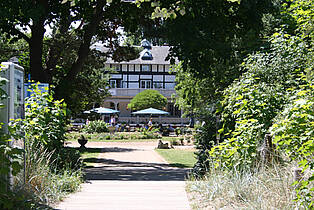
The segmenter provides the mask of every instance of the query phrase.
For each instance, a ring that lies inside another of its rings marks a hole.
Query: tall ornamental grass
[[[193,209],[306,209],[306,208],[293,201],[295,194],[294,187],[290,185],[293,181],[292,164],[284,166],[275,165],[272,167],[262,169],[253,173],[251,170],[245,171],[231,170],[227,171],[218,169],[212,169],[211,172],[201,179],[190,178],[186,186]]]
[[[78,190],[79,186],[82,182],[81,164],[79,151],[64,147],[66,120],[66,105],[61,101],[54,100],[51,92],[43,92],[39,90],[37,85],[33,85],[30,90],[32,94],[30,98],[26,98],[25,103],[25,119],[15,121],[13,127],[16,133],[24,133],[25,143],[25,192],[31,196],[31,202],[34,206],[45,205],[50,205],[55,202],[60,201],[66,194]],[[19,180],[24,180],[21,176]]]
[[[77,191],[79,187],[82,182],[82,174],[81,170],[74,170],[70,168],[64,168],[60,170],[57,165],[56,161],[52,158],[54,151],[50,152],[43,146],[38,144],[39,143],[34,143],[34,145],[28,145],[27,151],[26,162],[25,176],[26,186],[27,190],[33,194],[35,202],[48,205],[61,200],[69,193]]]

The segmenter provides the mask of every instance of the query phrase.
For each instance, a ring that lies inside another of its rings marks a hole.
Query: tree
[[[33,80],[43,82],[47,82],[55,85],[55,94],[57,98],[61,98],[65,95],[64,90],[69,90],[74,79],[82,70],[90,52],[90,47],[93,42],[100,40],[108,44],[110,54],[119,48],[118,35],[117,30],[120,26],[124,27],[126,31],[136,31],[137,25],[146,22],[145,14],[150,11],[148,6],[146,10],[140,9],[134,4],[127,2],[118,0],[112,1],[98,0],[92,1],[78,0],[80,1],[64,0],[29,1],[25,0],[20,1],[14,0],[10,0],[6,2],[0,2],[0,31],[5,32],[8,38],[23,39],[28,43],[29,47],[30,64],[27,73],[30,73]],[[78,44],[77,50],[69,68],[65,70],[61,69],[62,77],[57,84],[55,78],[60,75],[60,69],[57,63],[60,59],[68,42],[68,38],[72,33],[76,33]],[[45,42],[45,34],[47,25],[53,28],[50,42]],[[80,22],[79,26],[74,27],[74,22]]]
[[[196,135],[196,143],[198,150],[198,167],[193,168],[202,174],[208,168],[206,164],[209,149],[220,141],[219,136],[217,132],[220,128],[220,116],[216,112],[218,108],[218,102],[222,98],[224,89],[226,88],[244,72],[240,66],[246,56],[262,47],[266,48],[270,47],[265,38],[273,33],[273,28],[281,23],[276,18],[280,11],[275,1],[269,0],[246,0],[242,1],[230,0],[217,0],[195,1],[190,0],[174,1],[169,0],[167,1],[160,1],[156,6],[155,17],[165,17],[161,25],[151,29],[153,35],[157,34],[168,43],[171,47],[169,59],[178,58],[181,62],[177,69],[176,89],[177,95],[176,103],[187,113],[191,113],[206,123],[200,128],[201,132]]]
[[[156,90],[147,89],[139,93],[132,99],[128,105],[128,108],[134,110],[139,110],[148,108],[152,108],[161,109],[167,105],[167,101],[166,97],[165,97]]]

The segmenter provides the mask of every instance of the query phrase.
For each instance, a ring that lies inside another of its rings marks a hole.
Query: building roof
[[[147,49],[144,49],[140,54],[139,58],[132,60],[128,61],[116,62],[110,58],[108,58],[106,63],[110,64],[114,64],[118,63],[123,64],[170,64],[170,62],[168,59],[166,62],[166,57],[168,56],[170,47],[168,46],[152,46],[152,48],[150,51],[152,58],[151,60],[143,60],[142,57],[144,53],[145,53]]]

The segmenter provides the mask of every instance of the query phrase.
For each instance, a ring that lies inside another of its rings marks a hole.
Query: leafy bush
[[[284,107],[289,101],[289,96],[293,94],[293,90],[304,84],[304,81],[299,79],[299,74],[305,70],[305,64],[309,53],[301,40],[295,37],[287,38],[280,36],[273,39],[271,51],[266,53],[258,53],[249,57],[243,65],[247,70],[240,79],[235,81],[225,92],[225,97],[221,104],[220,112],[222,117],[223,125],[222,129],[219,131],[224,141],[220,144],[211,149],[210,155],[213,159],[215,165],[230,168],[236,167],[239,169],[248,170],[257,164],[258,158],[258,149],[262,142],[266,133],[268,132],[273,123],[273,119],[282,111]]]
[[[84,132],[91,133],[96,133],[109,132],[109,128],[108,130],[109,124],[104,121],[100,120],[95,120],[97,121],[90,121],[88,125],[86,125],[83,129]]]
[[[42,92],[35,83],[30,91],[32,92],[31,98],[26,98],[25,119],[21,120],[16,120],[13,124],[13,128],[15,132],[25,132],[25,155],[26,159],[25,174],[26,186],[25,190],[29,192],[33,195],[35,201],[46,205],[58,200],[63,197],[68,192],[78,189],[78,186],[81,182],[81,174],[80,170],[81,166],[80,156],[78,151],[69,149],[64,147],[66,120],[66,105],[61,101],[54,100],[51,92]]]
[[[302,169],[303,172],[308,171],[313,171],[314,167],[313,153],[314,149],[314,92],[313,79],[306,85],[302,86],[291,98],[291,103],[287,105],[284,111],[280,113],[271,129],[274,137],[274,142],[277,146],[277,149],[283,152],[288,159],[288,161],[297,160],[299,165]],[[310,172],[310,176],[306,176],[297,184],[298,200],[311,208],[313,205],[313,200],[312,200],[314,188],[309,187],[310,183],[314,181],[314,174]],[[304,76],[303,79],[307,80]]]
[[[258,53],[249,57],[243,65],[247,70],[240,79],[234,82],[230,87],[225,90],[225,97],[221,104],[220,110],[218,110],[222,117],[223,126],[219,131],[221,137],[223,141],[212,148],[209,153],[210,158],[205,159],[208,163],[220,168],[229,170],[234,169],[238,171],[246,171],[255,170],[259,160],[258,149],[262,142],[266,133],[271,131],[275,137],[276,148],[281,151],[280,156],[285,158],[286,155],[289,161],[297,159],[303,170],[313,170],[313,84],[313,75],[312,71],[313,67],[313,53],[301,39],[283,34],[275,34],[276,37],[272,40],[271,51],[263,53]],[[298,190],[297,199],[303,204],[308,207],[313,207],[313,202],[311,201],[313,194],[313,189],[308,188],[313,179],[313,174],[305,178],[298,185]]]
[[[166,97],[165,97],[156,90],[147,89],[139,93],[132,99],[128,105],[128,108],[134,110],[139,110],[143,109],[150,108],[162,109],[167,104],[167,100]]]
[[[62,148],[64,144],[66,128],[66,104],[61,100],[54,100],[51,92],[43,92],[38,88],[37,84],[33,84],[28,91],[32,92],[31,97],[25,99],[25,119],[15,121],[14,126],[16,130],[25,132],[25,136],[26,142],[33,141],[38,142],[44,145],[49,151],[58,150]]]
[[[162,136],[158,133],[159,129],[157,128],[147,128],[149,129],[144,128],[140,128],[139,131],[141,134],[142,135],[138,136],[138,139],[157,139],[161,137]]]

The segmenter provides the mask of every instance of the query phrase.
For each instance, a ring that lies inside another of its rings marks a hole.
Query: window
[[[110,80],[110,87],[112,88],[116,88],[117,87],[116,84],[116,80]]]
[[[122,88],[127,88],[127,82],[126,81],[122,81]]]
[[[111,88],[121,88],[122,84],[123,84],[121,80],[110,80],[110,82],[109,83]]]
[[[141,84],[140,82],[141,86],[141,88],[143,88],[147,89],[151,88],[151,81],[149,80],[141,80]]]
[[[150,72],[150,65],[142,65],[142,71],[145,72]]]
[[[154,82],[153,85],[154,88],[158,89],[162,89],[163,85],[162,87],[162,82]]]
[[[139,86],[138,82],[135,83],[129,82],[129,87],[130,89],[134,89],[139,88]]]

